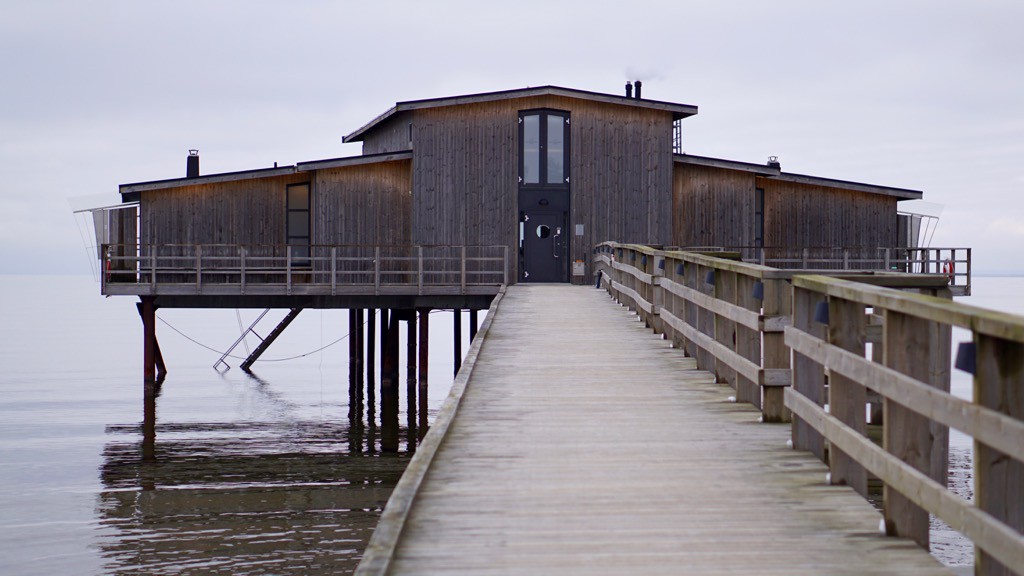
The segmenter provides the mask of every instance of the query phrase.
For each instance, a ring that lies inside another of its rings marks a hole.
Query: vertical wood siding
[[[768,178],[757,178],[757,185],[765,190],[765,246],[885,247],[896,245],[896,223],[897,201],[895,197],[841,189],[779,181]]]
[[[361,165],[317,171],[314,177],[312,216],[312,244],[350,244],[411,245],[411,200],[410,161],[400,161]]]
[[[412,120],[413,113],[398,113],[363,136],[362,151],[363,155],[403,151],[411,149],[410,132],[409,125]]]
[[[672,226],[671,208],[672,122],[670,113],[550,96],[538,97],[419,110],[415,112],[413,142],[413,241],[418,243],[506,245],[511,256],[517,254],[518,228],[518,111],[543,108],[570,112],[571,161],[570,258],[586,262],[587,274],[582,281],[590,281],[590,249],[597,242],[613,238],[621,241],[662,244],[670,242]],[[575,224],[584,224],[584,236],[575,236]]]
[[[147,191],[141,193],[140,241],[144,244],[283,244],[285,240],[285,189],[288,184],[304,182],[309,179],[309,174],[295,174],[286,176],[221,183],[189,185],[171,189]]]
[[[753,173],[725,169],[676,163],[674,168],[673,199],[675,219],[672,244],[684,247],[713,246],[753,246],[754,220],[755,178]]]

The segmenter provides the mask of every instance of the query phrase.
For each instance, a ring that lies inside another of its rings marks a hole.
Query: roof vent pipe
[[[635,86],[635,98],[637,99],[641,99],[641,93],[642,83],[639,79],[634,82]]]
[[[186,175],[187,178],[194,178],[199,176],[199,153],[198,149],[189,149],[189,154],[187,158]]]
[[[625,85],[625,97],[628,98],[632,98],[632,94],[633,88],[631,81],[627,81]]]
[[[777,156],[769,156],[768,163],[767,161],[767,166],[777,169],[781,169],[781,165],[779,161]]]

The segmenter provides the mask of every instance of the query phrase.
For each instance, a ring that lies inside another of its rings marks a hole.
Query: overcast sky
[[[0,14],[0,169],[0,257],[6,273],[89,273],[89,262],[67,198],[116,192],[119,183],[184,176],[187,148],[200,148],[203,174],[359,154],[359,145],[342,145],[341,138],[399,101],[550,84],[619,94],[626,79],[643,79],[645,97],[697,105],[700,113],[684,121],[684,149],[689,153],[760,163],[777,154],[784,171],[923,190],[927,201],[944,205],[933,246],[973,246],[976,272],[1024,272],[1024,162],[1024,2],[859,1],[855,2],[651,1],[375,2],[288,1],[62,2],[7,2]]]

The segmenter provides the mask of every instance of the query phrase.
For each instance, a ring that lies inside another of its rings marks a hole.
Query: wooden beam
[[[829,310],[828,340],[832,345],[857,355],[863,355],[865,350],[866,315],[864,306],[858,303],[831,297],[828,302]],[[836,372],[830,372],[828,396],[831,414],[859,434],[866,434],[866,390],[859,382]],[[867,499],[867,475],[863,467],[840,450],[833,447],[829,452],[829,464],[832,484],[847,484]]]

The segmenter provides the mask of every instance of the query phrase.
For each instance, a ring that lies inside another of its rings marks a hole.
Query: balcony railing
[[[204,294],[209,295],[284,295],[481,294],[493,292],[509,279],[508,247],[504,246],[445,246],[317,245],[313,246],[198,244],[128,245],[110,244],[102,248],[102,293],[108,295]]]
[[[743,261],[786,270],[812,270],[819,271],[842,270],[882,270],[918,274],[942,274],[949,279],[950,288],[955,296],[970,296],[971,282],[971,249],[946,247],[930,248],[876,247],[805,247],[801,248],[781,247],[717,247],[687,247],[683,250],[707,252],[718,251],[739,253]]]

